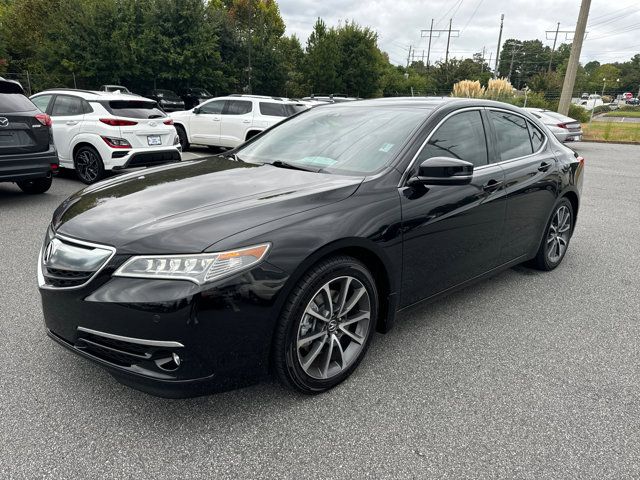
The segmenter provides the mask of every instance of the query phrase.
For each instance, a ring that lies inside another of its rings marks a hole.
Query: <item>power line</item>
[[[475,16],[478,10],[482,4],[484,0],[479,0],[479,1],[475,8],[473,12],[467,21],[465,25],[462,29],[463,33],[464,32],[472,20]]]

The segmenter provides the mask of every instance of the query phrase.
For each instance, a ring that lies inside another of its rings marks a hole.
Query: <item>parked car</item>
[[[106,171],[115,171],[127,168],[148,166],[181,161],[179,140],[173,122],[157,105],[155,101],[141,97],[125,97],[116,93],[66,89],[42,91],[30,98],[44,112],[48,113],[53,120],[53,138],[58,151],[61,167],[75,169],[79,179],[88,184],[93,183],[104,177]]]
[[[628,105],[640,105],[640,98],[630,98],[632,99],[627,99],[625,103]]]
[[[192,144],[221,147],[235,147],[289,116],[310,107],[306,105],[276,97],[250,95],[234,95],[211,99],[190,110],[171,113],[182,147],[186,150]]]
[[[129,94],[131,95],[132,93],[128,88],[120,85],[102,85],[99,90],[105,92],[110,92],[114,93],[119,92],[125,94]]]
[[[583,94],[582,92],[581,99],[584,100],[588,100],[589,98],[589,94],[585,92]]]
[[[157,89],[149,92],[147,97],[156,101],[165,112],[169,112],[181,110],[184,110],[185,104],[183,100],[174,92],[170,90],[161,89]]]
[[[622,99],[625,101],[630,100],[634,98],[634,94],[630,92],[626,92],[622,94]]]
[[[558,113],[550,110],[537,108],[525,108],[529,113],[539,119],[556,137],[561,142],[581,140],[583,134],[580,122],[567,116]]]
[[[118,380],[157,395],[170,396],[202,394],[247,383],[271,371],[286,385],[305,393],[322,393],[346,379],[360,363],[375,331],[390,331],[397,310],[446,294],[499,271],[527,261],[540,270],[554,270],[564,258],[579,214],[584,160],[553,137],[541,123],[518,108],[501,103],[473,99],[391,98],[322,106],[290,118],[227,154],[115,178],[73,195],[58,208],[47,231],[38,262],[38,278],[47,333],[59,344],[109,370]]]
[[[184,101],[185,107],[188,110],[193,108],[209,99],[214,97],[206,89],[202,88],[193,88],[189,88],[184,91],[181,96],[182,100]]]
[[[52,173],[58,169],[58,158],[51,134],[51,118],[40,110],[27,98],[21,85],[17,82],[0,77],[0,182],[15,182],[23,192],[33,194],[45,193],[49,189],[52,183]]]
[[[351,101],[360,100],[359,98],[355,97],[350,97],[344,94],[313,94],[308,97],[304,97],[303,100],[310,101],[316,101],[330,103],[339,103]]]

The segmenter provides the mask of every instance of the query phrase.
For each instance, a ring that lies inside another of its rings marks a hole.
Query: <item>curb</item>
[[[587,140],[583,138],[580,142],[586,143],[593,143],[612,144],[633,145],[640,145],[640,142],[634,141],[617,141],[595,140],[590,140],[592,139]]]

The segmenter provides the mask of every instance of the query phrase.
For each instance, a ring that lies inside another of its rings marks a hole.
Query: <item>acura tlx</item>
[[[38,260],[38,278],[47,332],[57,343],[103,366],[121,382],[154,394],[173,397],[204,394],[244,385],[271,373],[286,385],[304,393],[319,393],[336,386],[353,372],[363,358],[375,331],[389,332],[398,310],[435,298],[522,262],[541,270],[556,269],[565,256],[579,211],[584,160],[557,140],[543,124],[523,110],[502,103],[469,99],[396,98],[326,105],[295,115],[238,147],[221,155],[134,172],[97,183],[71,196],[55,211]]]

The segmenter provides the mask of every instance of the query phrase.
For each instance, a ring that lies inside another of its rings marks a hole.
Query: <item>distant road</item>
[[[640,123],[640,118],[634,117],[606,117],[603,115],[597,115],[599,116],[594,116],[593,121],[602,122],[625,123]]]

